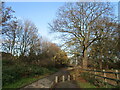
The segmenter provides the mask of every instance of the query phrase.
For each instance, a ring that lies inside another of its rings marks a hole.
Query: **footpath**
[[[60,71],[56,73],[41,79],[29,85],[28,85],[21,89],[22,90],[26,89],[27,88],[51,88],[52,84],[53,85],[55,78],[55,76],[68,75],[69,75],[70,70],[67,69],[64,69],[60,70]],[[72,81],[67,81],[58,83],[52,88],[79,88],[76,83],[75,81],[71,80]]]

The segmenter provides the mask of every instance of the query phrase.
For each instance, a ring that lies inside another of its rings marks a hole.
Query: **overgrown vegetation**
[[[76,77],[76,81],[77,85],[81,88],[97,88],[97,86],[96,86],[92,83],[91,83],[88,81],[84,79],[84,76],[83,78],[81,74],[80,76],[79,70],[76,69],[70,72],[71,75],[75,75]]]
[[[36,77],[40,77],[39,76],[48,74],[53,73],[59,70],[55,69],[57,68],[52,67],[48,68],[49,67],[42,67],[38,65],[32,65],[34,64],[28,65],[30,64],[25,64],[21,63],[17,64],[16,61],[9,62],[11,61],[9,60],[3,60],[3,71],[2,69],[3,73],[2,71],[3,76],[2,77],[3,83],[3,87],[4,87],[11,84],[11,83],[13,84],[18,82],[22,80],[24,79],[22,78],[27,79]]]
[[[112,86],[106,83],[101,79],[95,78],[96,77],[92,74],[88,72],[84,72],[79,75],[85,79],[85,80],[94,85],[97,87],[102,88],[118,88],[118,86]]]
[[[77,81],[77,85],[78,84],[80,88],[97,88],[95,86],[87,82],[85,82]]]

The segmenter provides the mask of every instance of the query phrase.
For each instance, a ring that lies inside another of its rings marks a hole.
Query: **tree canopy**
[[[66,4],[58,10],[57,14],[57,18],[50,24],[49,23],[51,31],[56,32],[60,32],[62,35],[64,41],[66,45],[70,47],[70,48],[74,46],[78,46],[80,52],[78,53],[82,53],[81,57],[83,58],[83,68],[87,68],[88,56],[89,56],[90,46],[98,42],[101,38],[101,40],[106,39],[106,37],[116,36],[117,34],[114,33],[117,27],[117,26],[114,15],[113,10],[111,3],[105,2],[77,2],[73,3],[68,3]],[[109,38],[112,39],[114,38]],[[100,44],[99,45],[100,47]]]

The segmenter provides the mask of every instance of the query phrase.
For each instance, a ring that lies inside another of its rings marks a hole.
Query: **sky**
[[[57,18],[56,17],[56,13],[59,7],[63,6],[64,4],[64,2],[6,2],[6,6],[11,6],[12,8],[15,12],[15,14],[14,14],[17,18],[22,19],[28,19],[32,21],[38,28],[38,31],[41,36],[42,34],[42,37],[47,39],[47,40],[58,44],[59,42],[59,40],[56,40],[54,36],[56,35],[54,35],[49,33],[50,31],[48,23],[52,23],[53,19]],[[116,15],[118,13],[117,11],[117,7],[118,9],[117,3],[113,3],[113,5],[116,7],[115,11]]]
[[[59,41],[56,41],[54,35],[48,32],[50,32],[50,31],[48,23],[51,23],[56,16],[56,13],[59,7],[60,7],[65,4],[63,3],[65,2],[8,2],[7,1],[6,6],[11,6],[12,8],[15,12],[15,14],[14,14],[17,18],[22,19],[29,19],[31,21],[37,26],[39,34],[43,36],[43,38],[45,38],[49,41],[53,41],[51,42],[56,43]]]

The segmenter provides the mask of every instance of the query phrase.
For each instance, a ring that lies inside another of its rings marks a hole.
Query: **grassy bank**
[[[47,76],[51,74],[52,73],[47,73],[47,74],[39,76],[29,77],[25,78],[21,78],[21,79],[13,83],[5,85],[5,86],[2,87],[5,88],[20,88],[30,84],[38,80]]]
[[[50,74],[54,73],[58,71],[59,70],[53,67],[42,67],[38,65],[30,64],[18,63],[20,64],[13,62],[9,61],[5,61],[4,59],[2,69],[2,84],[3,86],[1,87],[6,88],[20,88],[33,82]]]

